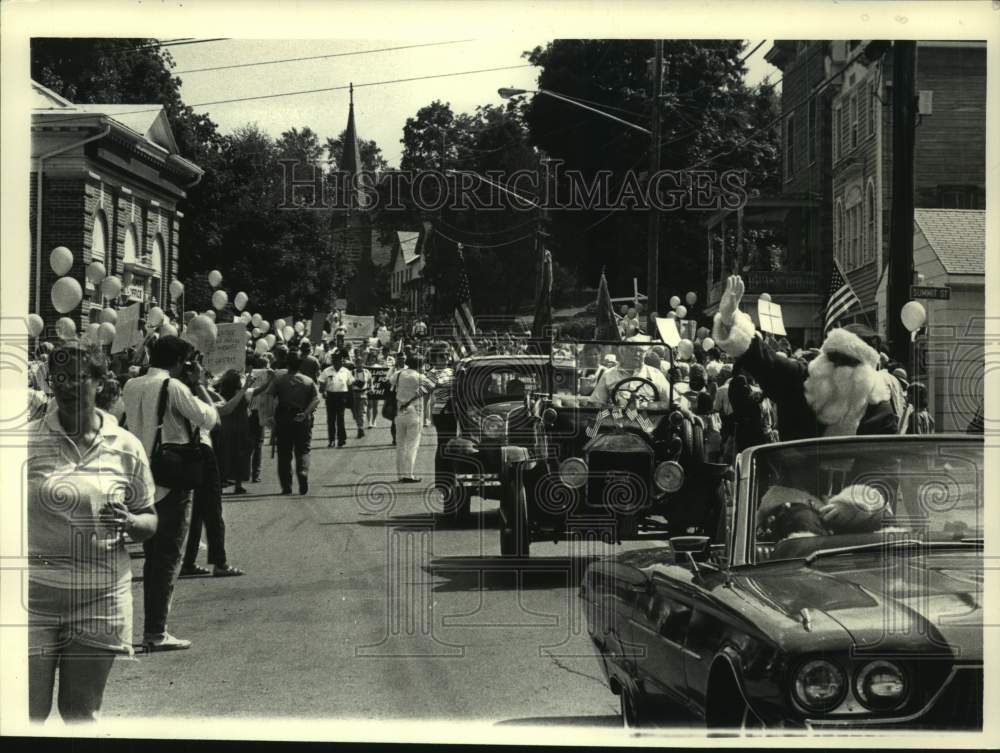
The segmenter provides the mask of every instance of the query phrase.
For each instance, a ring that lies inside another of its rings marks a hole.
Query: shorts
[[[28,593],[29,617],[29,656],[56,654],[72,642],[119,654],[132,655],[132,606],[131,577],[111,588],[82,590],[57,587],[29,580]]]

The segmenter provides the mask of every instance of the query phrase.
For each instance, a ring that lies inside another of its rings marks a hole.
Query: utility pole
[[[914,41],[895,40],[893,44],[893,84],[892,101],[893,123],[893,167],[888,292],[888,321],[887,334],[890,341],[892,357],[902,363],[908,363],[910,352],[910,334],[901,321],[900,314],[903,306],[909,299],[909,288],[913,281],[914,156],[916,99],[915,85],[916,45]]]
[[[655,40],[653,88],[653,104],[649,161],[649,173],[647,186],[651,182],[660,169],[661,98],[663,85],[663,41],[659,39]],[[653,311],[658,310],[659,248],[659,212],[651,205],[648,209],[649,215],[647,259],[647,315]]]
[[[541,204],[535,211],[535,253],[537,261],[537,271],[535,277],[534,300],[537,304],[540,295],[544,270],[545,240],[547,236],[546,229],[546,222],[548,218],[548,211],[543,197],[547,197],[547,192],[543,190],[540,194],[543,198]],[[543,155],[539,161],[546,180],[548,179],[547,165],[549,161],[548,157]]]

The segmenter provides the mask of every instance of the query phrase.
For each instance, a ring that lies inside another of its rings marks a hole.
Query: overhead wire
[[[176,75],[193,73],[235,69],[257,66],[351,56],[410,49],[455,44],[476,41],[473,39],[464,39],[446,41],[415,44],[375,49],[345,52],[290,58],[233,64],[201,68],[197,68],[172,71]]]

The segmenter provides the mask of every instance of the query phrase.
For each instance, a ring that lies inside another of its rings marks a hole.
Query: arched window
[[[875,259],[877,255],[877,244],[876,233],[877,229],[876,218],[876,211],[877,211],[874,182],[869,180],[866,190],[866,247],[865,258],[867,262]]]
[[[92,261],[98,261],[104,264],[108,275],[114,274],[107,253],[107,223],[103,210],[98,210],[95,214],[92,233],[91,252],[91,257]]]
[[[166,300],[163,288],[166,280],[166,251],[162,235],[158,233],[154,238],[152,258],[152,266],[155,271],[152,284],[152,294],[157,298],[160,303]]]
[[[134,224],[130,224],[125,232],[124,243],[124,260],[126,264],[133,264],[138,263],[138,248],[139,248],[137,231]]]

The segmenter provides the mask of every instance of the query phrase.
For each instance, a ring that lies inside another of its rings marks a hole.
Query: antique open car
[[[702,421],[687,409],[684,397],[674,393],[661,368],[642,363],[652,345],[638,342],[589,341],[585,343],[552,343],[552,363],[570,365],[557,371],[549,390],[529,395],[529,430],[499,448],[500,547],[502,556],[529,557],[531,542],[587,536],[616,542],[651,534],[705,533],[715,536],[721,518],[724,465],[705,462]],[[613,354],[621,366],[603,372],[599,364]]]
[[[918,435],[818,439],[765,445],[745,450],[736,460],[735,497],[727,507],[725,542],[712,546],[705,537],[677,537],[655,548],[637,550],[590,564],[580,588],[592,641],[612,693],[619,695],[625,724],[640,726],[680,718],[702,719],[711,728],[892,728],[981,729],[983,716],[983,438],[969,435]],[[804,534],[789,526],[776,541],[773,511],[792,511],[792,505],[770,506],[769,499],[811,495],[826,500],[853,483],[879,491],[889,510],[874,525],[840,521],[840,532]]]
[[[450,407],[457,425],[455,435],[446,442],[436,463],[440,470],[437,482],[443,493],[446,515],[462,518],[469,514],[472,494],[494,500],[499,498],[501,449],[506,445],[529,443],[533,440],[535,420],[530,409],[532,395],[547,394],[555,383],[572,383],[573,362],[556,362],[546,355],[486,355],[464,358],[456,364]]]

